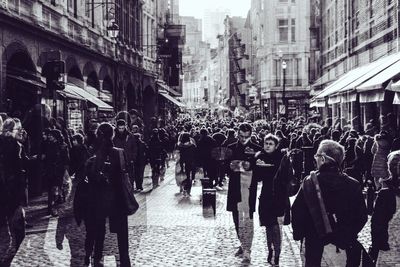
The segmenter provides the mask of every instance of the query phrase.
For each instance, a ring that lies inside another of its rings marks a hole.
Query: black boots
[[[268,251],[268,255],[267,259],[268,263],[272,264],[271,260],[272,262],[272,258],[273,250],[271,249],[269,250]]]

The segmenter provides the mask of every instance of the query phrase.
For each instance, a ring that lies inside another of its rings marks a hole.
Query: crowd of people
[[[250,262],[251,246],[254,232],[253,213],[258,212],[261,226],[265,227],[269,263],[279,264],[282,241],[281,227],[292,223],[294,240],[305,241],[306,266],[320,266],[324,246],[330,243],[347,252],[347,266],[359,266],[363,247],[357,240],[357,236],[367,221],[367,215],[371,215],[371,227],[372,245],[368,252],[370,262],[376,262],[380,250],[389,250],[388,231],[389,223],[396,210],[396,194],[399,189],[400,159],[400,132],[391,114],[383,117],[380,124],[373,121],[366,124],[365,131],[353,129],[351,125],[342,119],[319,121],[308,121],[304,118],[248,121],[243,117],[218,118],[210,114],[194,116],[183,114],[177,119],[162,125],[153,117],[148,126],[143,124],[139,111],[119,112],[112,122],[98,123],[92,122],[86,126],[86,132],[68,129],[63,119],[50,117],[51,112],[45,107],[45,116],[40,118],[43,126],[38,138],[32,138],[39,134],[17,119],[1,113],[0,120],[0,229],[8,229],[0,234],[1,240],[9,240],[8,248],[17,249],[24,238],[26,224],[23,206],[28,204],[29,180],[38,176],[44,183],[48,199],[48,215],[58,216],[59,206],[75,193],[74,212],[78,223],[84,222],[87,232],[85,246],[86,255],[84,260],[86,265],[93,261],[94,266],[101,266],[106,220],[110,217],[110,231],[117,233],[121,266],[131,266],[128,249],[128,215],[122,207],[121,190],[122,178],[126,172],[136,192],[144,190],[143,183],[145,167],[149,164],[151,169],[152,190],[158,187],[171,163],[176,163],[177,175],[182,172],[186,178],[180,183],[180,192],[186,197],[191,197],[191,189],[199,173],[209,181],[209,185],[219,191],[227,189],[227,210],[231,212],[237,235],[241,245],[235,255],[242,258],[245,263]],[[117,154],[120,150],[124,151],[123,161]],[[257,192],[258,184],[262,184],[261,193]],[[289,197],[296,196],[292,206]]]
[[[180,169],[185,171],[184,192],[190,195],[190,188],[200,168],[216,189],[221,191],[227,176],[229,181],[227,200],[227,210],[231,212],[239,240],[241,245],[236,253],[246,263],[250,262],[251,246],[253,235],[253,213],[258,210],[260,225],[266,227],[268,262],[279,266],[281,246],[281,225],[292,223],[294,240],[305,241],[305,250],[306,266],[320,266],[324,246],[330,243],[347,252],[347,266],[360,266],[362,253],[364,251],[363,265],[368,260],[372,267],[376,262],[380,250],[389,250],[388,231],[389,223],[396,210],[396,201],[395,194],[399,192],[400,156],[400,147],[399,130],[392,115],[382,116],[380,124],[370,120],[366,125],[365,131],[356,131],[349,122],[342,119],[328,119],[322,122],[306,121],[302,116],[291,121],[284,118],[267,121],[262,120],[251,122],[242,117],[225,119],[218,119],[211,116],[193,118],[188,116],[177,121],[177,129],[179,129],[178,148],[181,154]],[[371,215],[371,230],[372,246],[366,249],[357,241],[357,237],[367,221],[367,215]],[[261,181],[262,187],[258,200],[258,209],[256,208],[257,196],[257,186]],[[297,195],[291,207],[289,197]]]

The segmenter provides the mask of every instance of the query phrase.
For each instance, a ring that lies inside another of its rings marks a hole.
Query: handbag
[[[118,150],[120,166],[122,174],[121,177],[121,185],[122,185],[121,189],[124,213],[127,215],[133,215],[139,209],[139,205],[134,195],[134,191],[133,186],[130,180],[128,172],[126,171],[126,167],[125,158],[123,150]]]

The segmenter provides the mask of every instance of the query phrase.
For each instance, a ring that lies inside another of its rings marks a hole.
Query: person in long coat
[[[375,140],[373,145],[371,151],[373,155],[373,160],[371,168],[371,174],[374,179],[376,188],[379,189],[380,185],[378,181],[381,178],[386,179],[389,175],[387,168],[387,157],[390,152],[391,146],[391,142],[390,137],[386,131],[381,131],[381,133],[375,136]]]
[[[281,249],[281,231],[278,223],[277,212],[275,209],[276,205],[273,200],[273,181],[282,160],[282,155],[281,151],[277,149],[279,145],[279,140],[277,136],[269,134],[264,139],[264,149],[256,154],[256,166],[253,175],[257,178],[252,181],[262,181],[263,184],[259,201],[259,217],[261,226],[266,226],[266,231],[268,250],[268,262],[271,263],[273,251],[273,247],[275,251],[274,263],[278,266]],[[253,182],[251,191],[253,195],[256,194],[257,185]],[[254,200],[254,197],[250,198]],[[251,204],[255,206],[255,203]]]
[[[228,170],[229,181],[227,199],[227,211],[232,212],[233,220],[235,225],[235,229],[241,245],[235,255],[238,256],[243,256],[244,263],[249,263],[254,229],[253,220],[254,207],[250,203],[255,203],[255,200],[251,199],[255,194],[250,194],[250,187],[253,182],[248,180],[253,178],[250,175],[255,166],[255,154],[262,149],[261,147],[251,142],[252,127],[247,123],[243,123],[239,125],[238,140],[227,147],[233,152],[228,162],[230,162]]]
[[[131,267],[129,255],[128,230],[128,224],[127,215],[124,211],[124,200],[122,197],[122,174],[120,154],[120,149],[113,146],[112,138],[114,133],[113,127],[107,123],[101,123],[97,130],[96,135],[99,141],[99,146],[94,156],[87,161],[86,168],[86,175],[88,179],[88,192],[87,215],[83,218],[86,229],[86,234],[85,247],[86,255],[84,260],[87,267],[90,263],[90,258],[93,254],[93,261],[94,266],[102,266],[103,249],[105,236],[106,218],[109,217],[110,227],[110,232],[117,233],[117,237],[120,260],[120,267]],[[125,160],[126,163],[126,157],[123,153]]]
[[[49,133],[49,140],[51,149],[49,150],[50,154],[46,155],[47,159],[48,169],[49,186],[48,203],[48,209],[49,213],[53,216],[58,216],[57,206],[62,200],[62,194],[61,190],[63,185],[65,175],[70,175],[68,174],[69,164],[69,153],[67,145],[64,141],[61,131],[57,130],[51,130]]]

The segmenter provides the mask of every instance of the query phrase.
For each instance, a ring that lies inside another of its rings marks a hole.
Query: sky
[[[181,16],[193,16],[198,18],[202,18],[204,13],[204,9],[216,9],[219,7],[223,9],[229,9],[232,16],[240,16],[245,18],[249,9],[250,9],[251,0],[179,0],[179,7],[180,11],[179,12]]]

